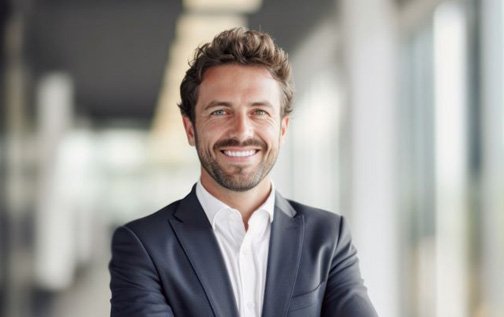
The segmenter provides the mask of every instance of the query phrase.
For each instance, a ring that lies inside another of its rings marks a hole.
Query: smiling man
[[[112,303],[111,316],[161,316],[194,317],[206,316],[227,317],[330,316],[373,317],[377,315],[369,299],[360,274],[355,249],[352,244],[347,224],[341,216],[285,199],[274,188],[269,175],[287,131],[292,105],[291,71],[286,53],[265,33],[237,28],[218,34],[213,41],[198,48],[181,85],[181,113],[189,145],[195,146],[201,163],[201,177],[187,196],[151,215],[126,224],[115,231],[112,243],[112,259],[110,263]]]

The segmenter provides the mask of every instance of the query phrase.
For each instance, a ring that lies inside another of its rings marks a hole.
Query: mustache
[[[231,138],[229,139],[224,139],[219,141],[215,143],[214,147],[216,148],[223,147],[240,147],[253,146],[257,146],[263,148],[267,147],[266,146],[265,142],[261,140],[252,138],[250,139],[245,140],[241,142],[240,141],[236,139]]]

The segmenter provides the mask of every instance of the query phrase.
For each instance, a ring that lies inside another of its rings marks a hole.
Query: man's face
[[[195,110],[195,121],[194,125],[188,117],[183,117],[184,124],[189,143],[196,146],[202,168],[202,181],[212,183],[234,191],[245,191],[253,188],[265,179],[277,159],[280,144],[284,138],[288,124],[288,117],[281,118],[281,90],[278,83],[265,68],[256,66],[231,65],[214,66],[206,70],[199,88],[199,94]]]

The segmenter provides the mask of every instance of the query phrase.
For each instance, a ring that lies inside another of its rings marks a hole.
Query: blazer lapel
[[[195,193],[195,187],[193,187],[191,193],[183,199],[174,214],[174,217],[169,220],[176,235],[202,285],[208,299],[212,307],[215,316],[238,316],[238,311],[232,288],[223,258],[219,247],[211,226],[199,202]]]
[[[304,226],[303,215],[297,214],[290,204],[280,195],[277,192],[275,200],[275,209],[274,220],[272,224],[265,290],[262,317],[272,317],[285,316],[287,312],[297,276],[300,263],[301,253],[304,235]]]

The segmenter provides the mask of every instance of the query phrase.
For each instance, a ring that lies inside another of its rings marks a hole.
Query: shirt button
[[[255,308],[255,304],[252,302],[248,302],[247,304],[247,308],[251,310],[253,310]]]

